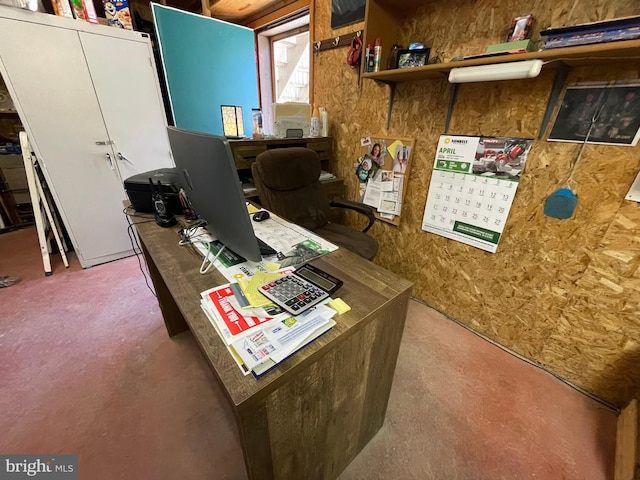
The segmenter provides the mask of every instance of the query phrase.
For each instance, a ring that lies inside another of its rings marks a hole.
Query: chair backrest
[[[299,147],[270,149],[258,155],[252,166],[252,175],[262,206],[279,216],[310,230],[314,230],[328,224],[330,204],[328,199],[319,179],[321,169],[320,160],[316,152],[310,149]]]

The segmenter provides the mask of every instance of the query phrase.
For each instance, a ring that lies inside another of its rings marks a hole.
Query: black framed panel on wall
[[[365,6],[366,0],[332,0],[331,13],[331,28],[334,29],[364,20],[365,12]]]

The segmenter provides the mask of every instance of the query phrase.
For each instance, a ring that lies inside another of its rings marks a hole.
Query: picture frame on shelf
[[[397,55],[396,66],[397,69],[402,69],[418,67],[427,65],[429,60],[430,48],[421,48],[419,49],[407,49],[399,50]]]
[[[229,139],[239,139],[244,137],[244,131],[242,107],[237,105],[221,105],[221,111],[224,136]]]

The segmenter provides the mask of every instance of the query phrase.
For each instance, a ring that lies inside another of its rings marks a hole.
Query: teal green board
[[[251,136],[251,109],[259,107],[254,34],[253,30],[225,22],[151,3],[167,86],[176,127],[218,135],[223,135],[220,105],[242,105],[245,135]]]

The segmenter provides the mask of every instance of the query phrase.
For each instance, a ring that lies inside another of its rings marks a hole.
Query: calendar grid
[[[495,253],[505,225],[517,188],[531,142],[531,139],[522,139],[495,137],[444,136],[440,138],[427,198],[422,226],[422,230],[456,240]],[[510,156],[506,159],[502,156],[509,146],[513,149],[513,144],[519,146],[517,158]]]

